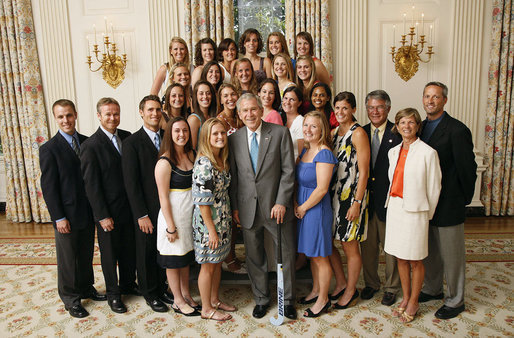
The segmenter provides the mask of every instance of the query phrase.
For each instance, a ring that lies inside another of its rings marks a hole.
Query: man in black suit
[[[448,88],[440,82],[430,82],[424,87],[423,98],[423,105],[428,117],[423,123],[421,139],[437,151],[439,157],[442,176],[442,188],[437,207],[429,227],[429,250],[428,257],[424,259],[425,272],[424,285],[419,297],[419,302],[425,302],[430,300],[443,298],[443,275],[446,280],[447,288],[447,296],[444,301],[444,305],[436,311],[435,316],[440,319],[447,319],[454,318],[464,310],[465,266],[464,226],[465,214],[465,206],[470,203],[473,197],[476,178],[476,171],[477,167],[474,156],[471,132],[463,123],[453,118],[443,109],[447,101]]]
[[[384,90],[376,90],[369,93],[366,98],[366,107],[370,123],[363,127],[368,135],[371,147],[370,173],[368,182],[369,198],[369,216],[367,238],[361,245],[365,286],[361,294],[361,299],[371,299],[380,288],[381,283],[378,274],[378,266],[380,246],[384,246],[385,237],[386,217],[385,201],[389,186],[388,170],[389,166],[388,151],[401,142],[401,137],[392,133],[393,123],[388,120],[388,114],[391,108],[391,101],[389,96]],[[395,301],[396,295],[400,288],[400,280],[395,257],[385,253],[386,268],[385,273],[384,293],[381,303],[388,306],[392,305]]]
[[[120,105],[114,98],[101,98],[97,104],[97,115],[101,125],[94,134],[84,142],[81,151],[81,166],[86,189],[86,193],[90,202],[97,227],[97,233],[101,256],[102,268],[106,285],[108,303],[113,312],[122,313],[128,311],[121,299],[121,293],[138,294],[135,282],[135,247],[134,230],[130,208],[124,185],[121,165],[122,143],[131,133],[117,128],[120,123]],[[117,264],[119,268],[119,277],[118,279]]]
[[[162,134],[160,127],[161,114],[161,106],[159,97],[152,95],[147,95],[140,101],[139,112],[143,120],[143,127],[125,140],[123,144],[123,152],[122,161],[124,181],[135,223],[136,255],[136,266],[140,290],[149,306],[156,312],[166,312],[169,308],[162,302],[172,303],[172,299],[165,286],[166,275],[164,270],[157,265],[157,237],[156,230],[158,213],[160,206],[154,172],[155,165],[158,159],[158,155]]]
[[[81,299],[106,300],[105,295],[100,295],[93,286],[94,278],[92,264],[94,245],[94,228],[91,210],[86,195],[80,167],[79,153],[81,144],[88,138],[78,133],[75,128],[77,113],[73,101],[62,99],[55,102],[52,107],[53,115],[60,129],[53,138],[40,147],[39,153],[41,173],[41,187],[54,227],[56,247],[58,280],[58,294],[72,317],[82,318],[90,315],[81,304]]]

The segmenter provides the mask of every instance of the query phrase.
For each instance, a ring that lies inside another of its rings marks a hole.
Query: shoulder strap
[[[264,59],[262,56],[260,59],[260,66],[259,70],[263,70],[264,60]]]
[[[170,158],[169,160],[169,158],[165,156],[161,156],[160,158],[159,156],[159,159],[163,159],[169,162],[170,166],[173,168],[174,168],[174,164],[172,162]]]

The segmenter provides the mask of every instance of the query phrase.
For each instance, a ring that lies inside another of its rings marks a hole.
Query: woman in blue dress
[[[313,278],[319,285],[319,294],[314,305],[305,310],[304,317],[318,317],[322,312],[327,311],[331,304],[328,293],[332,272],[329,257],[332,252],[332,231],[333,214],[330,197],[328,191],[337,160],[331,150],[331,137],[328,122],[322,113],[315,111],[306,114],[303,125],[303,131],[305,148],[302,152],[297,166],[296,175],[298,186],[295,214],[298,219],[298,252],[302,253],[311,258],[311,266]]]

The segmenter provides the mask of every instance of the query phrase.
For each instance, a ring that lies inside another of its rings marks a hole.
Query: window
[[[285,36],[285,0],[234,0],[234,22],[235,20],[234,35],[237,42],[239,38],[247,28],[256,28],[261,34],[264,44],[270,32],[277,31],[282,32]]]

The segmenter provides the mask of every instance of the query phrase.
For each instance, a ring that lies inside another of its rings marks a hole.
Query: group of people
[[[77,112],[72,101],[61,99],[51,107],[60,131],[40,148],[41,187],[54,225],[58,266],[58,291],[67,311],[74,317],[88,316],[80,299],[106,300],[114,313],[128,311],[120,296],[127,294],[141,295],[155,312],[168,312],[167,302],[176,313],[222,321],[230,319],[235,306],[222,301],[218,295],[222,268],[237,273],[249,273],[255,304],[252,315],[256,318],[264,318],[271,303],[266,246],[276,247],[280,237],[284,277],[284,316],[297,319],[296,304],[312,304],[302,315],[316,318],[330,308],[347,309],[362,299],[371,299],[382,287],[377,271],[381,245],[387,256],[382,304],[392,306],[401,286],[403,297],[392,313],[403,322],[413,321],[422,302],[443,298],[443,275],[447,285],[445,303],[434,315],[441,319],[453,318],[464,310],[465,255],[464,244],[464,209],[473,196],[476,172],[470,129],[444,111],[449,89],[440,82],[429,82],[423,89],[423,106],[427,115],[423,121],[417,110],[408,107],[396,113],[394,123],[388,120],[392,100],[384,90],[370,91],[364,104],[370,122],[361,128],[354,116],[358,105],[352,92],[340,92],[332,99],[329,76],[320,60],[313,58],[313,39],[305,31],[296,35],[296,59],[290,59],[283,35],[274,32],[267,38],[267,58],[260,58],[263,42],[258,30],[248,29],[239,40],[239,51],[244,57],[236,60],[238,48],[234,40],[224,39],[218,48],[211,39],[201,39],[196,48],[192,73],[186,43],[180,38],[171,39],[169,62],[160,68],[149,95],[142,99],[138,108],[144,125],[134,135],[120,129],[120,105],[114,98],[102,98],[97,103],[98,129],[89,139],[75,131]],[[93,286],[92,260],[94,236],[96,226],[107,295],[100,295]],[[296,300],[295,269],[308,257],[313,281],[310,293]],[[198,281],[201,302],[190,297],[189,268],[195,262],[201,266]],[[236,259],[234,245],[238,230],[243,234],[246,262]],[[347,260],[347,274],[333,240],[340,241]],[[356,286],[362,268],[366,287],[359,292]],[[157,95],[163,83],[166,87],[163,104]],[[335,277],[334,289],[330,290],[331,277]]]

